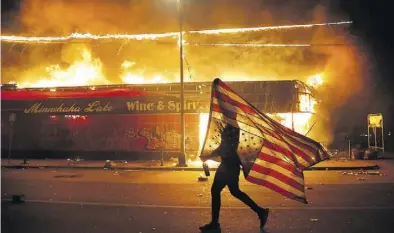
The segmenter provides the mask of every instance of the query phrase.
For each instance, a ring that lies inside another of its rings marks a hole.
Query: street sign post
[[[378,150],[382,150],[384,153],[384,133],[383,116],[380,112],[379,114],[369,114],[367,119],[368,123],[368,148],[371,149]],[[371,141],[371,134],[370,132],[371,128],[373,134],[374,142],[372,145]],[[382,133],[378,135],[377,131],[380,130]],[[380,137],[381,144],[379,141],[378,137]]]

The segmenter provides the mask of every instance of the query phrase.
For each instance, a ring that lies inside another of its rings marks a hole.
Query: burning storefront
[[[8,155],[8,145],[12,145],[12,157],[41,158],[58,158],[81,157],[85,159],[105,159],[146,160],[176,157],[180,150],[180,102],[178,97],[181,85],[175,83],[161,84],[120,85],[52,88],[34,88],[18,89],[13,86],[2,86],[2,156]],[[314,111],[315,100],[309,87],[301,82],[297,81],[252,81],[248,82],[227,82],[230,86],[261,111],[269,114],[275,119],[290,128],[304,134],[308,133],[313,126],[311,122]],[[209,103],[211,83],[207,82],[185,83],[186,154],[189,160],[195,159],[203,142],[208,121]],[[16,114],[15,122],[9,121],[9,115]]]

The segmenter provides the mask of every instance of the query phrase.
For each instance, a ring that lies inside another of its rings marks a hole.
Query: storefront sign
[[[143,114],[174,113],[180,113],[181,105],[179,99],[172,97],[138,97],[128,98],[120,97],[122,98],[78,99],[54,99],[34,101],[3,101],[3,109],[13,110],[14,111],[21,110],[26,114],[48,114],[52,115],[65,114],[81,114],[85,115],[94,114]],[[191,113],[208,112],[209,108],[209,103],[198,101],[192,101],[186,100],[184,105],[185,113]]]

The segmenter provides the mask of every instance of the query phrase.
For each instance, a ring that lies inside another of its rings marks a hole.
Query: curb
[[[75,169],[98,170],[104,170],[104,167],[99,167],[77,166],[44,166],[14,165],[3,165],[2,168],[17,169]],[[135,170],[158,171],[203,171],[203,168],[198,168],[192,167],[194,168],[182,167],[115,167],[108,170]],[[304,171],[314,171],[347,170],[377,170],[381,168],[377,165],[372,165],[370,166],[366,166],[344,167],[315,167],[305,168]],[[218,168],[210,168],[210,171],[216,171]]]

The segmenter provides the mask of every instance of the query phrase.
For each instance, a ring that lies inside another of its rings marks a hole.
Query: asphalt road
[[[176,233],[199,232],[198,227],[210,220],[210,182],[197,182],[198,172],[132,171],[115,172],[111,171],[31,169],[20,170],[10,169],[2,169],[1,195],[2,199],[2,232],[52,233],[59,232],[106,232],[153,232]],[[334,171],[305,171],[308,205],[289,200],[267,189],[241,181],[241,188],[261,205],[272,209],[266,228],[266,232],[308,232],[329,233],[342,232],[351,233],[369,232],[390,233],[394,232],[394,161],[385,161],[380,173],[385,175],[350,174]],[[259,232],[257,217],[241,203],[230,195],[227,189],[222,193],[222,207],[221,218],[222,232]],[[26,204],[12,204],[8,201],[11,195],[20,193],[26,196]]]

